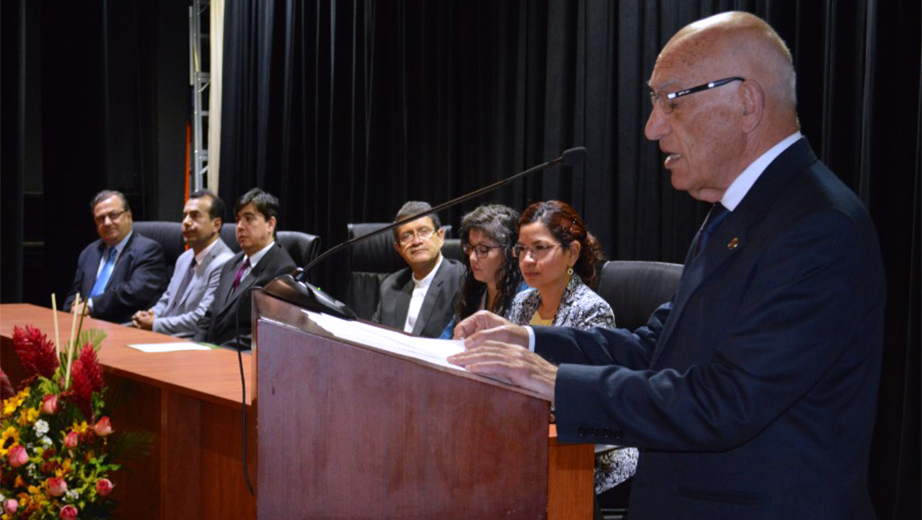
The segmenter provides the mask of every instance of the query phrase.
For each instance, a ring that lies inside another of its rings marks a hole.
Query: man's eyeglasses
[[[511,253],[512,257],[520,260],[524,259],[526,254],[530,254],[533,259],[537,261],[546,257],[550,250],[556,247],[563,247],[563,244],[553,244],[549,245],[543,244],[537,244],[530,247],[518,244],[513,247]]]
[[[403,233],[399,235],[398,239],[400,243],[405,245],[411,243],[416,236],[421,240],[425,240],[429,238],[434,234],[435,230],[427,227],[423,227],[414,231],[408,231]]]
[[[502,246],[494,246],[481,243],[474,245],[466,242],[462,244],[462,251],[465,256],[469,256],[474,251],[476,258],[481,259],[487,256],[492,249],[502,249]]]
[[[119,211],[114,211],[93,217],[97,225],[101,225],[105,222],[106,218],[113,222],[119,219],[128,210],[117,210]]]
[[[675,92],[669,93],[662,92],[656,93],[652,91],[649,93],[651,104],[655,106],[658,103],[664,114],[670,114],[675,109],[673,101],[677,98],[719,87],[735,81],[747,81],[743,77],[729,77]]]

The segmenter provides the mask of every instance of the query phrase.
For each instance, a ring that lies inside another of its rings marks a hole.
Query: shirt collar
[[[220,239],[218,238],[200,252],[197,254],[195,254],[195,259],[196,265],[201,265],[206,257],[215,246]]]
[[[116,259],[120,255],[134,231],[129,231],[129,233],[118,243],[113,247],[116,252]],[[104,251],[108,250],[108,246]]]
[[[255,267],[261,259],[267,254],[271,247],[275,244],[274,239],[266,246],[251,257],[246,257],[249,259],[250,267]]]
[[[421,280],[416,279],[415,274],[412,278],[414,283],[417,288],[423,288],[428,287],[431,283],[443,260],[443,255],[439,254],[439,258],[434,268]]]
[[[781,153],[801,138],[801,133],[797,131],[779,142],[750,164],[731,184],[725,192],[720,202],[731,212],[736,208],[764,171]]]

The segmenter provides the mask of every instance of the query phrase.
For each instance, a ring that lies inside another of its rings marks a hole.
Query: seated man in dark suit
[[[233,256],[233,252],[219,236],[225,212],[224,202],[210,190],[200,190],[191,194],[183,209],[182,230],[183,239],[189,247],[176,261],[174,272],[168,287],[155,306],[148,310],[139,311],[132,316],[132,326],[143,329],[184,338],[192,338],[196,331],[198,322],[205,314],[210,306],[220,280],[221,268]]]
[[[95,196],[91,203],[91,209],[100,239],[93,242],[82,251],[78,259],[78,266],[72,287],[63,307],[64,311],[77,310],[73,305],[77,293],[88,302],[88,314],[95,318],[120,323],[129,321],[135,311],[148,308],[164,290],[166,274],[165,258],[161,246],[156,242],[140,235],[132,234],[132,215],[127,199],[118,191],[104,190]]]
[[[251,301],[250,288],[261,287],[279,275],[290,272],[296,268],[294,262],[285,249],[275,242],[275,235],[279,205],[277,198],[255,187],[238,199],[235,209],[236,221],[236,238],[242,250],[228,261],[222,269],[219,283],[210,307],[198,324],[194,339],[222,346],[249,349],[251,342]],[[237,325],[239,319],[240,343],[237,342]]]
[[[371,320],[418,336],[438,338],[452,317],[454,299],[460,287],[464,268],[459,262],[442,257],[441,250],[444,240],[444,232],[441,228],[438,216],[433,213],[398,227],[394,230],[394,248],[410,267],[389,275],[382,283],[378,308]],[[406,203],[397,214],[395,222],[431,209],[429,203],[412,201]]]

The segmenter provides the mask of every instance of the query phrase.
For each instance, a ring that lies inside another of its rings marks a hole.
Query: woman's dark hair
[[[519,213],[505,205],[489,204],[480,206],[463,217],[461,222],[460,237],[462,244],[468,243],[471,230],[477,229],[489,238],[496,241],[502,248],[502,263],[497,273],[497,284],[498,292],[493,308],[488,310],[502,316],[509,310],[523,279],[517,263],[511,260],[509,253],[517,240]],[[455,313],[460,321],[477,311],[483,293],[487,285],[476,280],[471,272],[469,255],[465,255],[462,260],[466,267],[466,274],[455,307]]]
[[[541,222],[565,248],[575,241],[581,244],[580,256],[573,268],[587,286],[592,286],[596,277],[596,264],[604,259],[604,255],[597,239],[587,229],[581,217],[574,208],[564,202],[552,200],[530,204],[523,212],[520,221],[520,227],[536,222]]]

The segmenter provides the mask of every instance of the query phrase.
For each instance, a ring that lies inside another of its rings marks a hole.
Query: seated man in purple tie
[[[140,309],[147,309],[163,291],[166,271],[163,251],[158,243],[145,237],[132,233],[132,214],[127,199],[119,191],[105,190],[96,195],[90,205],[100,239],[93,242],[82,251],[78,259],[78,266],[72,287],[63,307],[64,311],[71,311],[77,294],[88,303],[88,314],[94,318],[120,323],[129,321],[133,313]]]
[[[251,342],[251,300],[250,289],[263,286],[279,275],[290,272],[296,267],[290,255],[275,240],[279,203],[276,197],[257,188],[253,188],[238,199],[235,207],[236,223],[236,237],[242,251],[233,256],[222,268],[219,283],[210,307],[198,324],[194,339],[222,346],[249,349]],[[238,322],[240,335],[238,343],[237,332]]]
[[[203,317],[210,306],[219,283],[222,266],[233,256],[233,252],[219,237],[225,211],[224,202],[210,190],[200,190],[191,194],[183,209],[182,229],[183,239],[189,247],[177,260],[172,278],[167,289],[153,308],[136,312],[132,318],[132,326],[143,329],[184,338],[193,338],[198,321]]]

